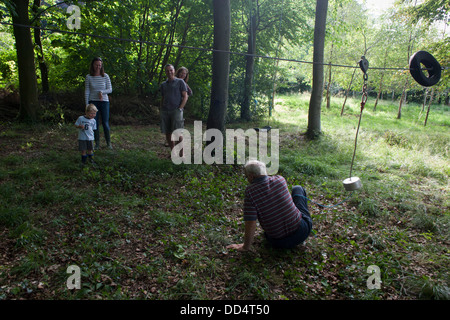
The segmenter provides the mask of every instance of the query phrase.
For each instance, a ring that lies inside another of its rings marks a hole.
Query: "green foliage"
[[[450,9],[450,0],[441,0],[437,1],[427,0],[419,4],[411,7],[407,7],[404,11],[411,16],[414,22],[416,22],[421,19],[423,19],[431,24],[432,22],[441,20],[444,21],[447,17],[447,15]]]
[[[63,110],[67,104],[82,105],[82,92],[90,61],[96,56],[103,57],[106,72],[111,76],[113,85],[112,101],[120,103],[120,107],[125,108],[127,104],[119,99],[122,95],[143,97],[145,104],[159,105],[158,86],[164,80],[163,65],[170,62],[178,66],[186,66],[190,71],[189,84],[195,92],[188,102],[188,109],[194,117],[206,119],[210,102],[211,68],[211,52],[213,33],[211,1],[128,0],[119,2],[108,0],[104,1],[72,1],[81,8],[81,30],[68,30],[66,23],[69,16],[63,6],[52,0],[42,4],[33,20],[48,29],[41,32],[44,59],[49,71],[49,80],[52,92],[63,92],[67,98],[57,102]],[[394,7],[391,13],[376,18],[359,3],[350,1],[331,1],[328,18],[325,61],[340,65],[354,66],[364,53],[373,67],[406,68],[408,61],[408,46],[431,52],[443,66],[448,65],[448,39],[442,39],[439,31],[422,23],[398,18],[405,5]],[[314,1],[283,0],[275,1],[259,1],[258,14],[258,31],[256,37],[256,56],[307,61],[312,61]],[[255,59],[250,109],[253,120],[263,119],[269,115],[275,87],[276,94],[311,90],[311,64],[263,58]],[[248,20],[251,2],[232,2],[231,9],[232,28],[231,41],[231,54],[229,97],[227,120],[233,122],[239,118],[246,72],[245,66],[248,36]],[[399,97],[407,81],[408,101],[420,101],[423,97],[422,88],[411,80],[405,70],[371,70],[369,74],[369,91],[375,96],[382,85],[382,93]],[[0,25],[2,44],[0,51],[0,87],[18,90],[18,78],[12,26]],[[437,22],[448,9],[448,1],[427,1],[410,10],[412,15]],[[332,92],[341,94],[349,87],[352,68],[332,67]],[[436,87],[435,99],[448,99],[448,73],[443,72],[442,80]],[[349,88],[358,93],[361,89],[361,77],[357,77]],[[42,120],[54,119],[44,106],[40,113]],[[77,95],[80,99],[67,96],[67,92]],[[42,76],[36,67],[39,84]],[[9,23],[10,17],[5,15],[5,21]],[[429,13],[429,17],[422,16],[425,11]]]

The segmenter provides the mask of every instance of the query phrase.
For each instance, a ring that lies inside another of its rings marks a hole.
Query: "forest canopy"
[[[27,17],[29,22],[31,35],[35,61],[30,71],[35,74],[39,94],[72,93],[82,99],[84,80],[92,57],[102,57],[106,72],[110,75],[114,88],[113,98],[121,96],[137,97],[149,104],[157,105],[159,83],[164,80],[163,66],[167,63],[188,68],[190,72],[190,85],[196,93],[190,100],[193,114],[203,118],[207,113],[211,87],[213,30],[214,26],[212,1],[188,0],[58,1],[16,1],[8,0],[0,5],[2,21],[0,28],[0,85],[3,95],[19,90],[18,58],[16,50],[24,50],[16,41],[13,28],[14,18],[21,8],[17,3],[27,3]],[[414,52],[424,50],[432,53],[444,68],[450,65],[448,36],[446,30],[449,13],[449,0],[433,1],[399,1],[382,15],[368,9],[363,0],[334,0],[329,2],[324,55],[325,91],[330,95],[341,94],[348,89],[361,91],[362,78],[358,77],[349,85],[355,65],[363,55],[370,61],[369,94],[396,98],[406,93],[406,99],[422,100],[424,88],[414,82],[407,71],[409,59]],[[249,100],[250,112],[245,121],[266,115],[275,93],[311,91],[315,1],[311,0],[235,0],[230,3],[231,14],[230,67],[227,121],[240,119],[243,101]],[[448,100],[449,80],[448,69],[444,69],[441,80],[435,87],[438,96]],[[254,56],[254,62],[249,70],[246,57]],[[74,4],[80,11],[69,11]],[[251,88],[244,82],[251,78]],[[78,18],[79,26],[75,26],[74,18]],[[37,106],[38,114],[42,114],[42,108]],[[3,105],[0,113],[7,113]]]

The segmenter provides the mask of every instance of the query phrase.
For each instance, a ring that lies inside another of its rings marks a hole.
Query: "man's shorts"
[[[79,151],[93,150],[93,140],[78,140],[79,144]]]
[[[174,110],[161,110],[160,114],[161,116],[161,122],[160,126],[161,128],[161,132],[165,134],[170,134],[177,129],[183,129],[184,125],[183,110],[177,108]]]

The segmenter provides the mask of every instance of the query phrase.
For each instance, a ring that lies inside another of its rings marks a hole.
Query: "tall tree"
[[[45,94],[49,92],[48,68],[45,60],[44,55],[41,38],[41,28],[35,28],[33,32],[34,32],[34,39],[36,47],[38,61],[39,63],[39,67],[41,75],[42,91]],[[41,0],[34,0],[32,8],[33,15],[35,16],[34,19],[36,26],[40,27],[39,8],[41,4]]]
[[[37,83],[35,70],[34,49],[31,37],[30,28],[25,26],[29,26],[30,22],[28,12],[29,0],[11,0],[12,4],[16,10],[10,10],[14,25],[13,27],[16,44],[17,59],[19,78],[20,108],[19,115],[19,119],[33,122],[37,121],[38,97]]]
[[[250,103],[251,97],[254,68],[256,48],[256,37],[259,21],[259,4],[258,0],[256,0],[256,7],[255,9],[252,1],[252,6],[250,10],[249,20],[248,27],[248,43],[246,61],[245,77],[244,88],[244,92],[243,101],[241,107],[241,119],[248,121],[251,119],[250,110]]]
[[[214,20],[214,31],[212,71],[211,99],[207,125],[207,129],[214,128],[224,131],[225,118],[228,101],[229,72],[230,58],[230,41],[231,25],[230,0],[213,0]]]
[[[170,20],[171,21],[170,32],[169,38],[168,41],[169,46],[167,46],[165,55],[164,56],[162,64],[163,66],[167,64],[169,61],[170,56],[172,48],[172,45],[174,42],[178,20],[181,10],[184,4],[184,0],[177,0],[177,1],[172,10],[173,14]],[[159,82],[161,82],[164,73],[163,68],[161,68],[160,73]]]
[[[307,136],[312,139],[317,138],[321,132],[321,107],[323,91],[324,75],[324,71],[323,73],[325,35],[327,11],[328,9],[328,0],[316,0],[315,27],[314,33],[313,74],[313,83],[309,107],[308,120]]]
[[[310,0],[301,2],[290,0],[283,0],[279,1],[271,0],[243,0],[242,10],[243,22],[245,29],[247,41],[247,54],[245,58],[245,76],[243,86],[243,95],[240,102],[241,110],[241,119],[246,121],[251,120],[250,104],[255,91],[262,87],[260,78],[258,84],[254,80],[258,75],[255,69],[265,63],[255,58],[255,54],[273,55],[277,56],[281,46],[289,41],[296,42],[305,41],[309,36],[311,28],[307,18],[307,13],[310,6]],[[271,85],[272,91],[274,85]],[[284,39],[285,43],[281,40]]]

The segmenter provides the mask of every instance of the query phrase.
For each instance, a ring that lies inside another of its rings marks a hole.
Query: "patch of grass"
[[[259,227],[252,251],[244,254],[225,249],[226,245],[243,241],[242,203],[247,182],[239,165],[173,165],[157,126],[118,126],[114,128],[114,149],[95,152],[96,166],[79,167],[79,154],[76,150],[76,133],[71,125],[59,125],[54,128],[10,124],[7,129],[0,130],[0,144],[5,150],[0,157],[0,233],[5,244],[0,259],[0,299],[262,299],[266,300],[323,299],[448,299],[448,234],[449,214],[448,179],[449,109],[444,106],[434,106],[426,128],[420,119],[418,106],[408,105],[403,110],[402,120],[395,119],[397,106],[382,101],[374,112],[369,106],[364,111],[352,175],[359,176],[364,187],[351,194],[343,190],[342,181],[349,175],[359,108],[358,100],[348,100],[344,115],[340,116],[341,100],[333,98],[331,108],[322,110],[323,135],[316,141],[308,141],[303,134],[307,127],[308,96],[289,95],[278,97],[271,126],[280,129],[280,173],[285,177],[290,188],[296,184],[305,186],[310,200],[309,206],[313,217],[313,232],[304,245],[294,250],[276,250],[269,248]],[[71,264],[81,268],[81,290],[69,290],[65,285],[68,275],[66,271]],[[368,278],[367,267],[377,265],[381,271],[381,290],[368,290],[366,283]],[[267,123],[234,124],[234,128],[262,126]],[[46,144],[50,139],[55,145],[51,148]]]

